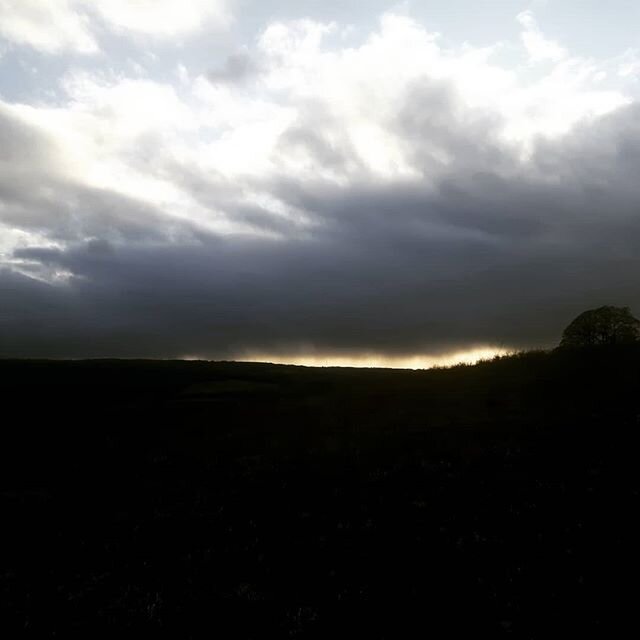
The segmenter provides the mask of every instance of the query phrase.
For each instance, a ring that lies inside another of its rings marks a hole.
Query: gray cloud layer
[[[223,205],[227,216],[263,233],[219,235],[182,221],[171,222],[151,205],[107,191],[87,188],[57,170],[54,143],[8,113],[0,113],[0,143],[3,150],[0,177],[0,219],[6,224],[59,241],[58,246],[14,248],[11,259],[21,267],[0,270],[0,356],[66,357],[107,356],[178,357],[188,355],[232,357],[245,352],[289,353],[313,347],[323,353],[355,354],[369,352],[393,355],[442,352],[485,344],[519,347],[553,344],[573,314],[599,304],[629,304],[640,310],[640,106],[632,105],[576,127],[570,134],[554,141],[538,140],[526,162],[499,139],[497,117],[465,108],[446,85],[424,81],[402,95],[388,125],[423,178],[380,180],[366,174],[343,185],[313,174],[303,181],[283,175],[252,180],[251,188],[264,190],[309,216],[310,225],[295,226],[256,205],[237,204],[232,195],[240,187],[187,167],[175,168],[174,180],[189,185],[201,203]],[[286,157],[303,151],[317,166],[339,172],[353,169],[359,162],[330,113],[312,103],[280,137],[277,153]],[[69,280],[52,284],[30,277],[40,272],[74,274]]]

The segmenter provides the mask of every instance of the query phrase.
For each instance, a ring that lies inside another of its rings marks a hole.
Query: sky
[[[639,3],[625,0],[472,0],[388,2],[381,0],[0,0],[0,357],[129,357],[263,360],[294,363],[423,367],[521,349],[553,347],[572,318],[586,309],[608,304],[640,308],[640,87]]]

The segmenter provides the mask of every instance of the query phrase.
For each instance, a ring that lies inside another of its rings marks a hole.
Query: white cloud
[[[111,26],[120,29],[160,37],[170,37],[191,32],[201,28],[205,25],[221,28],[227,27],[231,21],[231,13],[228,0],[135,0],[102,0],[95,2],[84,1],[88,4]]]
[[[15,44],[26,45],[45,53],[60,53],[64,51],[70,51],[83,54],[97,53],[99,47],[91,30],[89,18],[81,9],[75,0],[0,0],[0,35]]]
[[[0,0],[0,35],[15,44],[29,46],[46,54],[58,54],[64,52],[87,54],[96,53],[99,49],[96,37],[97,20],[109,29],[129,33],[143,34],[160,38],[168,38],[181,36],[205,27],[214,28],[226,28],[232,20],[229,0],[116,0],[6,0]]]
[[[567,50],[556,42],[545,37],[539,28],[532,12],[528,10],[520,13],[517,17],[518,22],[524,27],[521,37],[523,43],[528,53],[529,59],[532,64],[543,62],[557,62],[567,57]]]
[[[617,72],[619,76],[625,78],[634,77],[640,75],[640,53],[635,49],[629,49],[620,57]]]

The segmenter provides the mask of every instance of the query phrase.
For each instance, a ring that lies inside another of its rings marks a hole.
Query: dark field
[[[3,637],[78,637],[265,638],[582,637],[587,631],[600,637],[632,637],[638,598],[640,393],[640,349],[632,348],[572,352],[532,353],[468,367],[420,372],[383,370],[319,369],[254,364],[130,361],[49,362],[0,362],[2,379],[0,600]]]

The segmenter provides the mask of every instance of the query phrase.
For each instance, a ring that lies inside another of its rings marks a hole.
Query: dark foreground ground
[[[0,476],[0,624],[6,637],[332,638],[515,637],[522,638],[635,637],[638,600],[640,389],[640,350],[625,349],[574,353],[534,353],[470,367],[425,372],[305,368],[249,364],[166,362],[0,362],[2,404]]]

